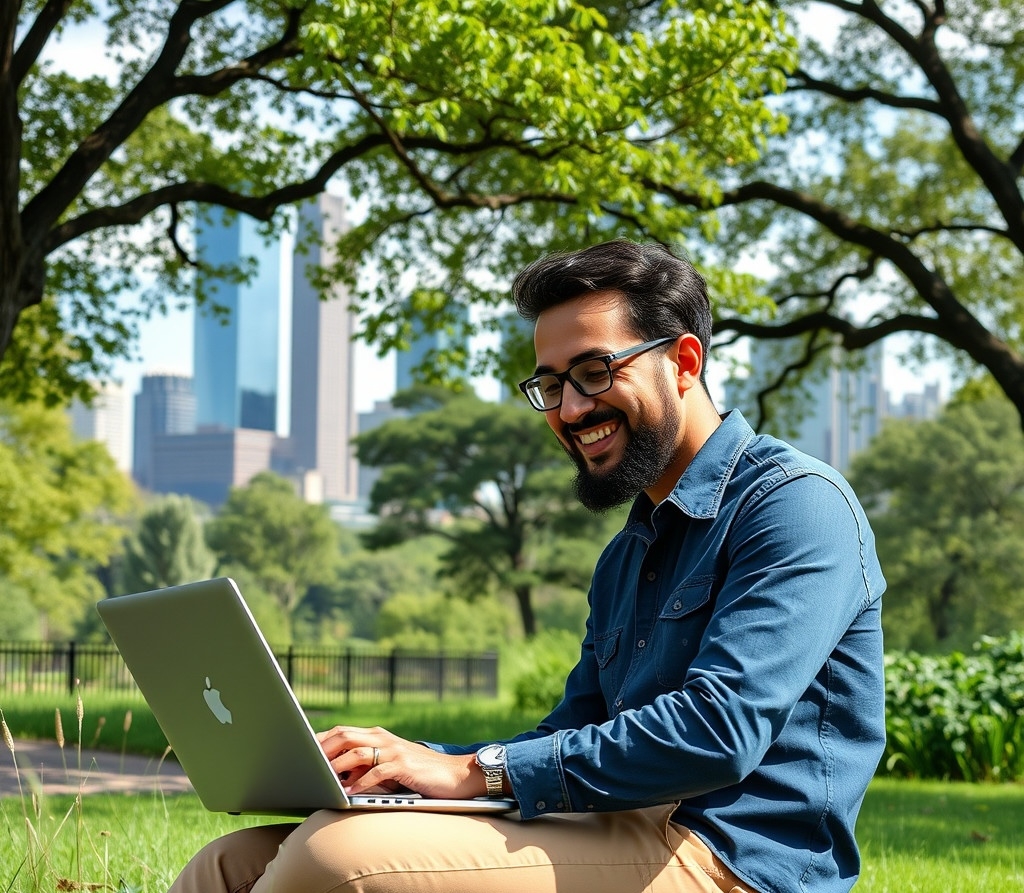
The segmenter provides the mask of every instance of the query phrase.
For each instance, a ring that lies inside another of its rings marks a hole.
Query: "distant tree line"
[[[137,495],[100,445],[75,441],[61,412],[0,401],[0,591],[3,597],[0,638],[103,638],[92,603],[100,598],[220,575],[235,577],[269,638],[278,643],[331,643],[369,641],[388,646],[445,650],[480,650],[543,631],[582,633],[589,579],[600,550],[622,522],[624,509],[601,517],[581,511],[572,493],[569,467],[539,415],[518,403],[488,403],[469,393],[422,387],[397,398],[414,412],[356,438],[359,460],[382,470],[370,498],[377,525],[360,533],[334,524],[326,506],[303,503],[290,482],[267,471],[234,490],[217,513],[185,497]],[[855,459],[850,476],[870,515],[888,584],[883,618],[888,646],[934,653],[967,648],[981,637],[1024,630],[1024,442],[1013,406],[991,384],[966,387],[934,421],[890,420],[869,448]]]

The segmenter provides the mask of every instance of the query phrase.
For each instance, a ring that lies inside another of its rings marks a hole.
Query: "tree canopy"
[[[27,614],[26,603],[31,605],[39,632],[53,638],[69,636],[77,621],[106,593],[94,573],[120,551],[125,533],[124,520],[133,505],[134,495],[130,482],[116,467],[106,448],[98,442],[76,440],[64,413],[34,405],[20,405],[0,397],[0,583],[14,613]]]
[[[339,267],[325,274],[356,286],[356,303],[369,313],[362,335],[384,350],[408,345],[414,314],[423,326],[499,325],[508,277],[541,253],[623,235],[685,244],[711,281],[719,342],[741,337],[801,339],[805,357],[780,370],[784,379],[836,341],[853,351],[900,332],[915,336],[915,351],[946,353],[955,370],[987,369],[1024,417],[1020,280],[1024,271],[1024,199],[1021,192],[1024,31],[1012,0],[863,0],[724,0],[715,3],[446,0],[402,4],[373,0],[282,5],[270,0],[111,0],[104,4],[25,0],[0,12],[0,283],[0,378],[8,393],[64,395],[129,351],[134,320],[117,296],[153,279],[142,314],[193,295],[198,259],[189,252],[187,227],[211,204],[282,226],[281,208],[343,181],[362,217],[343,240]],[[114,73],[75,77],[55,65],[54,40],[82,23],[105,29]]]
[[[355,438],[359,463],[382,469],[370,495],[370,509],[381,517],[377,527],[366,537],[369,544],[382,547],[423,535],[439,536],[447,545],[440,572],[471,600],[498,589],[514,596],[526,636],[537,632],[532,590],[537,583],[564,573],[566,563],[542,548],[553,531],[579,537],[597,529],[598,520],[579,505],[569,484],[571,468],[540,415],[518,403],[490,404],[469,393],[456,394],[440,390],[407,392],[406,398],[421,410],[406,418],[394,419]]]
[[[1024,440],[1012,406],[1001,396],[982,400],[957,400],[934,421],[890,420],[867,450],[854,459],[850,478],[867,509],[877,538],[879,555],[888,583],[883,618],[888,646],[926,650],[968,649],[981,635],[1004,635],[1024,624],[1024,542],[1019,535],[1024,523]]]
[[[291,622],[296,608],[311,586],[331,582],[339,556],[337,530],[325,506],[305,503],[296,493],[290,482],[270,472],[262,472],[253,477],[245,487],[233,487],[217,516],[206,524],[206,540],[218,559],[218,570],[239,566],[248,569],[261,588],[275,596],[284,616]]]
[[[787,72],[787,91],[776,106],[788,116],[788,128],[755,163],[738,165],[717,200],[720,243],[732,258],[768,269],[770,306],[751,314],[721,313],[715,328],[723,337],[800,338],[802,355],[779,370],[778,381],[799,372],[837,342],[855,351],[899,332],[911,336],[910,358],[942,357],[960,382],[986,368],[1024,418],[1024,214],[1021,179],[1024,152],[1024,30],[1018,4],[1007,0],[928,0],[779,2],[776,6],[789,12],[799,41],[799,64]],[[680,203],[701,204],[700,197],[664,182],[657,187]]]
[[[143,512],[136,530],[126,544],[124,557],[119,570],[120,584],[123,592],[138,592],[182,584],[208,578],[212,572],[216,559],[204,540],[203,523],[198,513],[198,506],[188,497],[171,494],[159,498]]]
[[[559,230],[559,241],[585,241],[618,218],[632,227],[675,236],[692,212],[654,197],[644,181],[683,183],[710,199],[715,195],[714,167],[750,160],[777,124],[763,97],[782,86],[791,53],[776,11],[764,0],[652,5],[566,0],[440,0],[398,4],[383,0],[283,4],[273,0],[107,0],[103,3],[25,0],[3,5],[0,18],[0,367],[5,391],[58,399],[109,372],[112,359],[129,354],[137,317],[194,295],[199,261],[189,250],[188,227],[207,206],[219,206],[281,227],[283,206],[314,196],[339,176],[367,216],[345,245],[346,277],[372,251],[371,268],[388,299],[366,334],[384,344],[405,331],[395,325],[392,282],[412,270],[425,271],[420,288],[441,283],[430,271],[487,271],[493,256],[515,266]],[[59,37],[86,26],[106,34],[105,70],[85,77],[61,69]],[[444,279],[449,300],[485,302],[493,298],[488,284],[455,275]],[[141,309],[126,311],[120,297],[148,284]],[[228,271],[199,269],[199,300],[206,300],[202,277]]]

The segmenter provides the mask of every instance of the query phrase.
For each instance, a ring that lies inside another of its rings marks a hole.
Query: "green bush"
[[[538,634],[532,640],[517,646],[515,656],[510,659],[514,665],[509,674],[512,680],[512,693],[516,710],[549,712],[560,700],[563,694],[566,677],[579,658],[579,637],[574,633],[564,630],[548,630]]]
[[[887,747],[881,767],[891,774],[911,777],[974,781],[1011,781],[1024,779],[1024,634],[1016,632],[1005,638],[983,637],[968,655],[957,651],[945,656],[929,656],[911,652],[896,652],[886,656]]]

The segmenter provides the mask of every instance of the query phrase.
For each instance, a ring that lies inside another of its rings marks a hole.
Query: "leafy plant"
[[[895,653],[886,656],[887,745],[883,763],[884,770],[895,775],[970,781],[1010,781],[1024,779],[1024,634],[1016,632],[1005,638],[982,637],[969,655],[958,651],[944,656],[928,656],[913,652]]]

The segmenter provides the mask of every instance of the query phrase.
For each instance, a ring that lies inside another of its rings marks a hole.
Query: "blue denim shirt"
[[[851,488],[834,469],[773,438],[755,434],[738,411],[732,411],[698,453],[669,497],[655,508],[644,494],[635,502],[624,529],[609,543],[596,568],[589,597],[590,613],[579,661],[568,678],[563,700],[537,729],[507,742],[507,773],[525,819],[552,812],[613,811],[678,801],[673,819],[695,831],[736,874],[763,893],[848,891],[860,871],[853,826],[885,740],[880,597],[885,587],[868,522]],[[475,746],[442,748],[448,752],[472,752]]]

